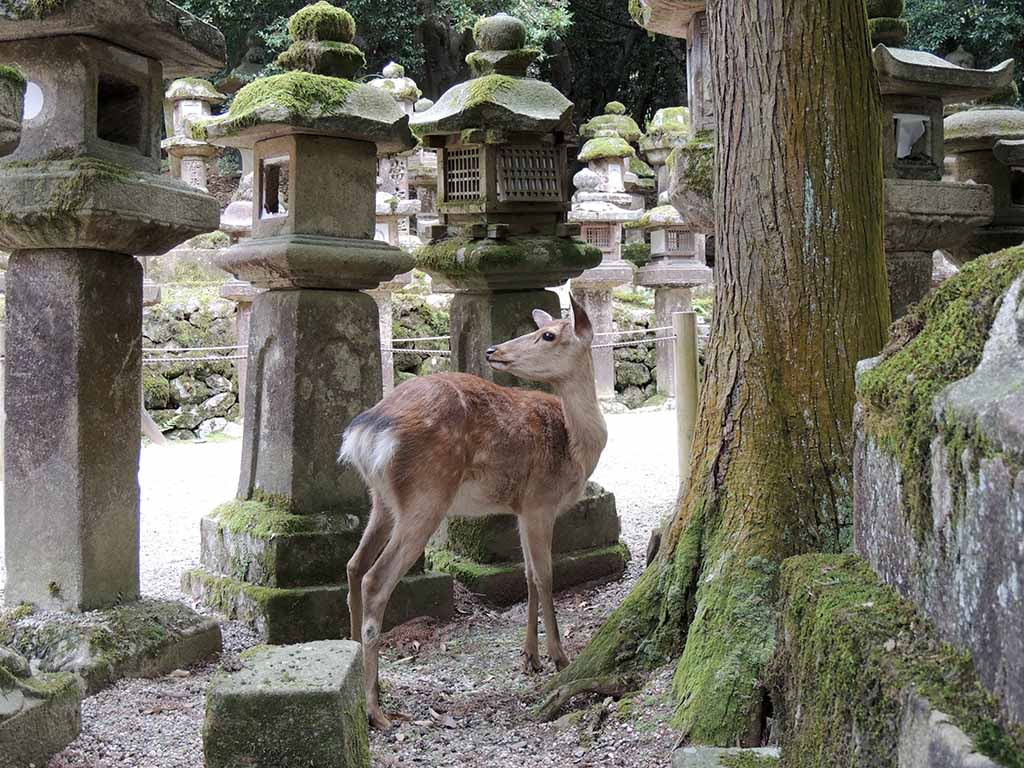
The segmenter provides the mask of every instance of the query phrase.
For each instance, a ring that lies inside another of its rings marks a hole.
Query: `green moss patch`
[[[137,178],[137,173],[120,165],[90,157],[78,157],[68,160],[61,155],[52,159],[29,161],[12,161],[0,164],[0,168],[35,170],[60,177],[59,181],[53,185],[50,197],[40,214],[47,218],[56,219],[75,216],[84,209],[99,191],[106,187],[122,184]],[[0,211],[0,220],[4,214]]]
[[[870,18],[868,24],[871,41],[873,45],[883,44],[889,46],[898,46],[905,42],[909,34],[909,25],[904,19],[887,17]]]
[[[649,244],[645,243],[630,243],[622,247],[622,255],[623,259],[632,263],[638,267],[642,267],[648,264],[651,260],[651,249]]]
[[[363,52],[357,47],[349,43],[330,41],[297,41],[279,56],[276,63],[281,69],[311,73],[340,78],[351,78],[364,67],[366,62]]]
[[[1024,245],[983,257],[969,264],[916,305],[891,329],[892,340],[878,364],[859,379],[858,398],[864,412],[866,430],[882,448],[900,463],[905,510],[920,540],[931,530],[931,442],[938,433],[949,437],[951,442],[963,442],[963,435],[957,436],[958,425],[936,422],[933,405],[936,396],[948,385],[971,374],[979,364],[987,338],[1003,298],[1013,281],[1024,272]],[[977,446],[976,460],[990,452],[983,446]]]
[[[423,246],[415,254],[418,268],[453,278],[498,273],[520,267],[534,266],[540,268],[557,264],[568,269],[589,268],[600,262],[600,252],[595,248],[570,239],[546,237],[514,237],[503,240],[473,240],[466,238],[450,238]]]
[[[709,200],[714,196],[714,151],[713,138],[709,132],[703,131],[696,134],[670,154],[669,159],[672,165],[678,163],[682,164],[678,171],[680,180],[687,189]]]
[[[785,560],[781,573],[782,641],[772,665],[771,684],[778,714],[781,708],[783,757],[787,766],[813,768],[825,765],[895,765],[899,726],[905,693],[912,689],[929,701],[933,708],[946,714],[973,739],[975,748],[1008,768],[1024,767],[1024,729],[1001,722],[998,704],[979,683],[969,657],[937,639],[932,626],[918,615],[913,605],[882,584],[864,560],[855,556],[806,555]]]
[[[27,82],[22,72],[16,67],[8,65],[0,65],[0,80],[5,80],[24,87]]]
[[[637,152],[625,140],[618,136],[600,136],[586,141],[577,158],[583,162],[607,158],[633,157]]]
[[[780,761],[777,757],[761,755],[747,752],[723,755],[719,761],[722,768],[775,768],[780,765]]]
[[[497,74],[490,74],[475,79],[469,82],[467,88],[467,98],[463,108],[468,109],[494,100],[497,95],[512,90],[517,82],[517,78],[509,75]]]
[[[328,41],[351,42],[355,35],[355,20],[346,10],[337,7],[325,0],[320,1],[299,10],[291,17],[288,27],[290,36],[293,41]]]

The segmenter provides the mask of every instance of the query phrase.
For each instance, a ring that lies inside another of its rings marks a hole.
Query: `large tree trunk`
[[[883,253],[882,163],[879,130],[879,94],[870,58],[864,1],[712,0],[709,6],[718,133],[716,172],[716,302],[694,453],[693,478],[656,559],[624,602],[560,679],[560,683],[658,664],[681,654],[674,681],[676,723],[692,743],[753,745],[761,740],[769,705],[762,680],[774,643],[778,570],[782,560],[798,553],[839,548],[850,526],[854,364],[880,351],[890,317]]]

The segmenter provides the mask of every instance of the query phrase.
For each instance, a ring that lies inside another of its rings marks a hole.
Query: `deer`
[[[386,605],[399,581],[423,553],[429,540],[447,516],[475,517],[496,514],[516,514],[527,582],[527,630],[522,652],[524,673],[542,673],[538,647],[538,608],[543,612],[547,655],[559,671],[568,665],[555,613],[552,577],[552,539],[556,518],[579,500],[607,442],[607,427],[597,398],[592,355],[593,327],[584,309],[571,296],[572,318],[558,320],[539,308],[531,313],[537,330],[485,350],[485,359],[491,369],[550,386],[552,393],[502,386],[468,373],[443,373],[411,380],[398,386],[372,408],[354,418],[344,433],[338,461],[354,466],[369,488],[373,506],[359,545],[347,565],[350,637],[362,643],[368,718],[373,728],[389,730],[390,722],[381,709],[379,694],[379,653]]]

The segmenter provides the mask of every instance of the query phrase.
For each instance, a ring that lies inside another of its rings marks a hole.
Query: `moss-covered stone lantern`
[[[210,118],[215,107],[225,101],[226,97],[218,92],[211,83],[200,78],[184,78],[173,81],[165,95],[170,113],[168,138],[162,142],[162,146],[169,156],[172,176],[181,179],[194,188],[207,190],[207,164],[210,158],[216,154],[217,148],[204,140],[197,140],[186,133],[187,123]]]
[[[526,76],[527,67],[539,53],[525,47],[526,29],[520,20],[503,14],[479,20],[473,32],[479,50],[466,57],[476,78],[451,88],[429,109],[413,114],[413,131],[439,153],[438,204],[440,223],[433,229],[433,240],[417,252],[418,265],[454,293],[450,313],[453,368],[513,386],[525,383],[506,374],[494,374],[483,355],[488,346],[535,329],[530,313],[537,307],[558,318],[561,311],[558,295],[546,288],[560,285],[601,262],[601,251],[574,238],[579,227],[565,223],[569,206],[565,135],[571,126],[572,104],[550,85]],[[433,541],[430,561],[491,601],[507,605],[526,596],[526,580],[515,520],[511,515],[447,521]],[[586,498],[561,517],[555,531],[554,585],[559,589],[593,579],[621,575],[628,555],[618,541],[619,523],[612,495],[592,485]]]
[[[928,53],[878,45],[872,52],[882,96],[883,151],[885,183],[886,225],[886,258],[893,318],[901,316],[909,305],[921,299],[931,287],[933,252],[939,250],[957,253],[977,229],[990,223],[994,214],[991,186],[942,181],[946,145],[943,118],[944,104],[983,98],[1008,85],[1013,75],[1012,60],[990,70],[968,70]]]
[[[15,63],[26,80],[20,144],[0,165],[0,249],[12,251],[7,276],[6,500],[7,602],[12,605],[24,601],[55,610],[97,610],[139,598],[139,441],[141,374],[142,268],[133,256],[161,254],[188,238],[216,228],[220,208],[213,198],[159,173],[163,78],[218,69],[224,64],[224,39],[218,31],[171,3],[160,0],[95,0],[91,2],[6,2],[0,12],[0,61]]]
[[[479,49],[466,57],[475,78],[448,89],[430,109],[413,115],[412,126],[424,145],[438,150],[438,208],[440,223],[433,229],[431,242],[417,252],[418,266],[456,291],[451,310],[453,358],[456,369],[511,384],[515,381],[506,374],[495,374],[485,362],[483,352],[492,342],[516,336],[531,326],[530,310],[543,307],[556,317],[560,311],[557,295],[543,289],[558,285],[599,263],[600,253],[574,239],[579,227],[565,223],[569,206],[565,135],[571,126],[572,104],[550,84],[526,76],[527,67],[540,53],[525,47],[526,29],[521,21],[503,13],[478,21],[473,34]]]
[[[192,125],[192,132],[219,145],[252,148],[255,166],[252,236],[218,255],[217,265],[264,291],[255,297],[250,324],[241,475],[237,497],[202,521],[202,568],[184,574],[185,589],[215,608],[253,624],[267,642],[278,644],[344,636],[348,630],[345,564],[357,545],[371,507],[365,486],[354,469],[336,464],[338,438],[353,419],[383,397],[378,305],[364,292],[412,268],[412,257],[374,237],[377,155],[399,152],[414,146],[406,115],[389,93],[351,79],[363,64],[362,53],[351,43],[356,29],[351,14],[324,1],[299,10],[288,23],[292,44],[277,61],[287,72],[251,82],[239,91],[226,115]],[[391,623],[419,615],[449,615],[452,610],[450,577],[419,572],[403,580]]]
[[[960,265],[983,254],[995,252],[1024,242],[1024,171],[1012,143],[1024,139],[1024,112],[1017,107],[1019,95],[1015,84],[1011,83],[1007,88],[993,96],[945,118],[946,148],[954,179],[959,182],[971,182],[992,186],[994,214],[990,224],[975,229],[968,240],[957,250],[947,249],[952,260]]]

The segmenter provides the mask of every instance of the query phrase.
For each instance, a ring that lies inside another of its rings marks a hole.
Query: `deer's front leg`
[[[525,532],[525,524],[521,520],[519,528],[521,546],[524,562],[528,594],[528,609],[526,635],[523,647],[523,671],[527,674],[542,672],[543,668],[539,658],[538,639],[538,593],[534,578],[528,541]]]
[[[533,580],[536,584],[539,602],[543,611],[546,634],[546,644],[549,657],[554,661],[556,669],[560,670],[568,666],[568,659],[563,649],[553,601],[552,554],[553,520],[549,521],[532,521],[526,524],[526,534],[532,565]]]

